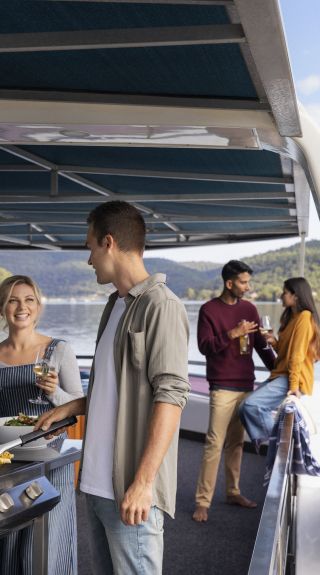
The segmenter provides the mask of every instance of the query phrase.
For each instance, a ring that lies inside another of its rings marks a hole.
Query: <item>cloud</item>
[[[306,105],[304,105],[309,114],[316,123],[320,126],[320,101],[319,103],[315,103]]]
[[[297,86],[298,86],[300,92],[306,96],[312,95],[313,94],[319,90],[320,90],[320,75],[317,75],[313,74],[315,75],[310,75],[303,79],[297,82]]]

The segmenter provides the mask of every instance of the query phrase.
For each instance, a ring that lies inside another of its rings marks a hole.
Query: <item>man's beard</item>
[[[240,299],[242,298],[244,294],[234,293],[236,292],[232,289],[228,289],[229,295],[235,299]]]

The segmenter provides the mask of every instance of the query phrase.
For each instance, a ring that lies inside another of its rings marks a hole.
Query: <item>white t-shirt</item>
[[[117,298],[107,324],[97,346],[94,365],[95,375],[90,402],[87,422],[86,439],[80,487],[81,491],[106,498],[115,499],[112,481],[113,459],[114,444],[118,404],[118,397],[114,358],[114,338],[121,317],[125,310],[124,298]]]

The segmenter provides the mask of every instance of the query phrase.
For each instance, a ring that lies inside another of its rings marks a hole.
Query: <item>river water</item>
[[[51,336],[61,338],[69,341],[77,355],[93,355],[95,347],[95,342],[98,324],[104,307],[104,303],[72,303],[68,302],[62,303],[53,303],[47,302],[44,308],[39,325],[39,330]],[[189,360],[194,361],[204,361],[204,357],[200,353],[197,346],[197,336],[196,338],[198,313],[202,302],[185,301],[184,304],[186,308],[189,320],[190,326]],[[256,303],[259,315],[270,315],[272,325],[276,331],[279,325],[279,319],[283,309],[280,303],[263,303]],[[193,366],[192,371],[199,373],[204,373],[204,369],[199,366]],[[317,379],[320,380],[320,363],[316,365],[317,375]],[[260,357],[255,356],[255,364],[261,365]],[[4,338],[5,334],[0,332],[0,339]]]
[[[69,341],[77,355],[93,355],[98,324],[104,307],[104,303],[77,303],[63,302],[55,303],[47,302],[44,308],[38,328],[42,333]],[[203,302],[184,301],[188,316],[190,326],[189,361],[204,361],[205,357],[200,354],[197,345],[197,324],[199,309]],[[279,319],[283,309],[280,303],[256,302],[259,315],[269,315],[273,327],[276,332],[279,325]],[[320,428],[320,391],[320,361],[315,365],[315,379],[316,383],[313,396],[310,400],[313,414]],[[191,365],[189,372],[195,374],[205,375],[205,366]],[[256,379],[260,381],[266,380],[266,373],[262,371],[256,371]],[[262,363],[258,355],[254,353],[254,363],[261,367]],[[92,360],[84,360],[80,362],[84,366],[90,367]],[[6,337],[5,333],[0,331],[0,341]]]

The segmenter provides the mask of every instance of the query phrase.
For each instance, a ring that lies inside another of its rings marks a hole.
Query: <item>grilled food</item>
[[[34,417],[26,415],[22,413],[19,413],[18,417],[7,420],[4,425],[7,426],[33,426],[36,422],[38,419],[38,417]]]
[[[14,458],[14,455],[8,451],[4,451],[3,453],[0,453],[0,465],[3,464],[10,464],[12,459]]]

